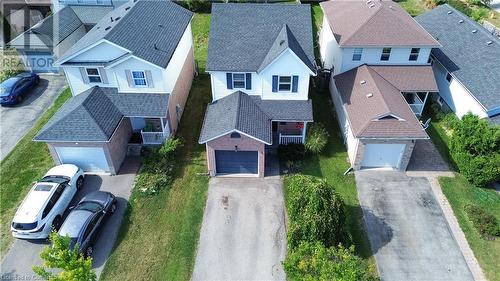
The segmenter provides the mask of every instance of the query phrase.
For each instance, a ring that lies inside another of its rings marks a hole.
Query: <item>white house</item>
[[[128,144],[131,139],[142,144],[160,144],[176,130],[182,114],[194,74],[194,62],[191,27],[192,13],[178,5],[168,1],[130,1],[108,14],[88,33],[54,63],[63,69],[74,97],[66,104],[60,110],[35,138],[36,141],[47,142],[56,162],[76,164],[88,172],[116,173],[126,154]]]
[[[454,8],[446,4],[438,7],[416,18],[419,23],[444,46],[440,49],[432,49],[431,60],[439,90],[437,101],[440,105],[447,105],[459,118],[470,112],[482,118],[486,118],[496,124],[500,124],[500,39]]]
[[[312,122],[312,104],[308,97],[310,76],[316,76],[312,38],[312,30],[310,5],[256,4],[213,4],[207,63],[206,70],[210,74],[213,101],[208,105],[199,141],[202,144],[206,144],[209,174],[213,175],[228,174],[242,174],[264,176],[265,170],[265,156],[267,147],[292,143],[303,143],[308,122]]]

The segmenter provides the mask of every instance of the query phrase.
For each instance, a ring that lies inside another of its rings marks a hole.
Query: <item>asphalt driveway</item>
[[[31,129],[38,119],[51,105],[67,84],[65,76],[59,75],[40,75],[40,84],[30,92],[23,102],[15,106],[9,107],[0,107],[0,160],[4,159],[26,133]]]
[[[84,187],[77,193],[70,206],[75,205],[84,195],[96,190],[108,191],[114,194],[117,199],[117,208],[115,212],[107,221],[100,233],[100,236],[94,246],[93,262],[93,266],[99,276],[112,249],[118,234],[119,229],[127,206],[127,202],[133,186],[135,176],[138,170],[140,163],[139,158],[128,157],[124,162],[119,175],[113,176],[86,175]],[[37,276],[31,271],[33,265],[40,265],[41,261],[39,257],[40,251],[49,243],[42,241],[31,241],[15,239],[13,244],[4,258],[1,264],[1,276],[0,280],[39,280]]]
[[[192,280],[285,280],[285,275],[281,263],[285,257],[286,247],[284,205],[282,181],[277,176],[264,178],[214,178],[210,179],[208,196],[206,205]]]
[[[439,205],[434,196],[430,184],[426,178],[408,177],[405,173],[385,171],[361,171],[355,173],[359,199],[363,210],[364,218],[371,246],[376,258],[377,266],[382,280],[473,280],[473,277],[459,248],[450,231],[446,220]]]

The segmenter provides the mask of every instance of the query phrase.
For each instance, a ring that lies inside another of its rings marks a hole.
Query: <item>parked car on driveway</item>
[[[52,229],[57,229],[61,226],[64,213],[77,191],[83,186],[84,178],[83,171],[77,166],[70,164],[65,164],[51,168],[40,181],[36,182],[24,200],[14,216],[11,227],[12,235],[17,238],[30,239],[44,239],[48,237]]]
[[[0,84],[0,105],[14,105],[23,101],[26,96],[33,87],[39,84],[40,78],[36,73],[25,72],[17,75],[6,80]]]
[[[59,235],[64,236],[69,236],[71,239],[71,247],[79,246],[79,253],[82,253],[88,257],[92,256],[94,243],[98,233],[104,224],[106,217],[114,213],[116,209],[116,200],[114,195],[108,192],[96,191],[85,196],[72,210],[59,230]]]

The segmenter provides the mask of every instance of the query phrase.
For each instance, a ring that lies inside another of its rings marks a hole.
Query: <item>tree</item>
[[[496,181],[500,180],[500,127],[489,123],[472,114],[468,114],[463,116],[461,121],[457,122],[453,127],[454,131],[450,141],[450,153],[460,172],[473,184],[480,187]]]
[[[305,143],[305,147],[307,151],[317,154],[320,153],[324,149],[328,142],[328,139],[329,135],[323,124],[319,123],[314,123],[309,126],[309,127],[307,131],[307,138]]]
[[[289,280],[303,280],[307,281],[320,280],[353,281],[361,281],[376,280],[367,262],[354,255],[354,245],[349,248],[342,247],[344,246],[325,248],[320,242],[314,243],[301,243],[297,249],[291,251],[288,255],[284,263],[284,269]]]
[[[86,258],[78,253],[78,244],[72,250],[70,246],[71,241],[69,237],[64,237],[59,235],[54,231],[50,236],[51,246],[45,247],[41,252],[40,256],[43,261],[43,266],[34,266],[33,271],[38,275],[45,280],[54,281],[96,281],[96,275],[94,270],[92,270],[92,258]],[[54,273],[48,269],[57,269],[58,274]]]
[[[344,202],[338,193],[324,180],[313,176],[297,175],[287,177],[287,207],[289,219],[288,239],[288,243],[291,248],[298,246],[302,241],[313,242],[319,241],[326,246],[336,246],[341,243],[348,244],[350,240],[346,230],[346,219]]]

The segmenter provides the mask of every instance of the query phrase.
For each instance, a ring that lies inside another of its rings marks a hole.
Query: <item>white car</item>
[[[28,239],[44,239],[48,237],[52,229],[57,229],[61,226],[63,215],[75,194],[83,186],[84,178],[83,170],[72,164],[65,164],[51,168],[40,181],[36,182],[28,194],[15,214],[11,227],[12,235],[17,238]]]

